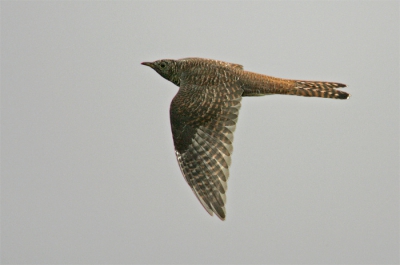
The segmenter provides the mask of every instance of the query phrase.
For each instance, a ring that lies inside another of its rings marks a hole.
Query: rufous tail
[[[305,81],[295,80],[293,88],[287,90],[287,94],[303,96],[314,97],[332,98],[337,99],[348,99],[350,96],[350,94],[344,91],[338,90],[338,88],[346,87],[346,85],[341,83],[328,82],[310,81]]]

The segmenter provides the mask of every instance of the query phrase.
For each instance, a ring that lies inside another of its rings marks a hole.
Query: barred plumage
[[[229,177],[229,168],[231,161],[233,137],[243,96],[261,96],[271,94],[281,94],[342,99],[347,99],[351,95],[338,89],[347,86],[340,83],[282,79],[245,71],[242,65],[208,59],[196,58],[187,58],[178,60],[161,60],[141,63],[152,68],[165,78],[180,87],[179,91],[171,102],[170,111],[171,126],[175,148],[175,152],[181,171],[187,182],[203,206],[210,215],[214,213],[223,221],[226,215],[225,207],[226,199],[227,181]]]

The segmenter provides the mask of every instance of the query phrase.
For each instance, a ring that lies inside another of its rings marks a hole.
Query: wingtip
[[[216,212],[215,211],[216,216],[222,221],[225,221],[226,217],[225,213],[222,215],[221,215]]]
[[[222,208],[219,204],[218,206],[216,205],[211,204],[212,209],[214,213],[218,216],[220,220],[224,221],[226,216],[226,213],[225,208],[223,205]]]

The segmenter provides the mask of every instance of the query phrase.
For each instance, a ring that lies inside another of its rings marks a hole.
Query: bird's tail
[[[278,78],[245,71],[243,76],[241,78],[243,85],[244,92],[242,96],[260,96],[274,94],[282,94],[312,97],[316,97],[340,99],[349,99],[350,94],[338,89],[346,87],[345,84],[333,82],[313,81],[295,80]]]
[[[348,99],[350,96],[350,94],[344,91],[339,90],[338,88],[346,87],[346,85],[341,83],[330,82],[308,81],[295,80],[293,89],[287,89],[287,94],[303,96],[312,97],[319,97],[339,99]]]

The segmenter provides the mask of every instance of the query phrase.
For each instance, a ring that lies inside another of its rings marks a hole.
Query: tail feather
[[[303,96],[310,97],[317,97],[339,99],[349,99],[350,94],[338,89],[346,87],[345,84],[333,82],[296,80],[279,78],[259,74],[251,72],[244,71],[240,79],[242,83],[242,87],[244,91],[242,96],[261,96],[273,94],[282,94]]]
[[[310,81],[295,81],[295,86],[293,90],[292,89],[290,94],[302,96],[317,97],[331,98],[338,99],[348,99],[350,96],[350,94],[344,91],[338,90],[338,88],[346,87],[346,85],[341,83],[328,82]]]

